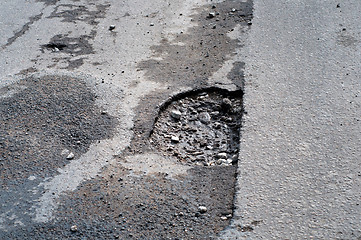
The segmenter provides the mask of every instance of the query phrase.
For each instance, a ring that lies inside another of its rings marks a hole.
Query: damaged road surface
[[[215,239],[229,226],[233,217],[243,111],[244,61],[241,52],[252,23],[252,1],[181,1],[175,0],[133,1],[33,0],[25,2],[19,1],[1,2],[1,21],[5,26],[0,33],[0,123],[0,239]]]
[[[361,0],[328,1],[206,0],[11,0],[0,3],[0,239],[228,239],[361,239],[360,105],[361,51]]]

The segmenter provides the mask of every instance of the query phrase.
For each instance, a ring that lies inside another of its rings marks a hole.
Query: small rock
[[[110,32],[111,31],[115,29],[115,25],[110,25],[109,28]]]
[[[181,118],[182,114],[180,111],[176,110],[172,110],[170,113],[171,117],[177,120],[179,120]]]
[[[68,160],[72,160],[74,157],[74,155],[71,151],[66,158]]]
[[[225,153],[218,153],[216,156],[217,158],[222,159],[226,159],[227,158],[227,154]]]
[[[232,103],[228,98],[224,98],[222,101],[221,105],[222,109],[226,112],[230,110],[232,107]]]
[[[234,8],[230,11],[235,12],[236,12],[236,9]]]
[[[73,232],[77,232],[78,231],[78,227],[76,225],[72,225],[74,226],[71,226],[70,230]]]
[[[150,26],[154,26],[154,23],[150,23]]]
[[[202,112],[204,113],[200,113],[198,117],[198,118],[201,122],[205,124],[209,124],[211,119],[210,115],[206,112]]]
[[[198,209],[200,213],[204,213],[207,212],[207,208],[204,206],[199,206]]]
[[[222,216],[221,219],[222,220],[226,220],[229,219],[225,216]]]
[[[29,175],[28,180],[32,181],[36,179],[36,177],[34,176],[30,176]]]
[[[214,18],[216,15],[216,13],[214,12],[210,12],[208,16],[210,18]]]
[[[179,141],[179,137],[175,136],[172,136],[171,139],[172,142],[178,143]]]

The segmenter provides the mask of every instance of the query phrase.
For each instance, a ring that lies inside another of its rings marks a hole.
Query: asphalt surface
[[[361,70],[361,34],[360,23],[361,1],[271,1],[254,1],[254,15],[246,49],[245,90],[244,100],[245,112],[241,139],[238,186],[235,215],[232,226],[224,235],[226,239],[361,239],[361,233],[361,141],[361,100],[360,96]]]
[[[337,1],[228,1],[175,0],[129,1],[16,0],[0,2],[0,48],[0,175],[0,239],[333,239],[361,239],[361,215],[360,122],[361,37],[360,22],[361,3],[357,0]],[[173,109],[181,111],[180,120],[174,119],[170,113]]]
[[[238,53],[244,42],[245,33],[251,26],[252,2],[228,1],[224,2],[186,1],[64,1],[1,2],[1,21],[7,27],[2,30],[0,67],[1,85],[1,191],[0,236],[4,239],[213,239],[229,225],[233,214],[240,124],[243,111],[242,104],[243,72],[244,64]],[[158,145],[150,138],[158,119],[162,126],[170,125],[181,141],[172,141],[162,133],[157,135]],[[208,146],[207,154],[197,151],[198,165],[191,161],[193,154],[186,155],[182,144],[187,144],[187,150],[196,149],[198,145]],[[175,106],[183,112],[180,121],[172,120],[167,106]],[[168,145],[183,155],[169,154],[160,147]],[[191,128],[197,135],[186,133]]]

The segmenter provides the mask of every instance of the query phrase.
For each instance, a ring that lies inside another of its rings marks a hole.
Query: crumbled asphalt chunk
[[[181,117],[182,113],[180,111],[176,110],[172,110],[170,113],[170,116],[174,118],[175,119],[179,120]]]
[[[70,152],[66,158],[68,160],[72,160],[74,157],[74,153]]]

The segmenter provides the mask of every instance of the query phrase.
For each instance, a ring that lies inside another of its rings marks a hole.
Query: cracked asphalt
[[[360,109],[361,55],[360,2],[356,0],[331,1],[195,0],[131,0],[13,0],[0,3],[0,119],[0,239],[361,239],[361,227]],[[179,118],[172,116],[171,110],[179,110]]]

